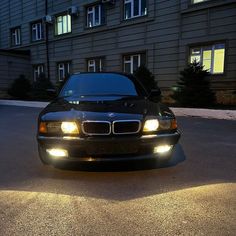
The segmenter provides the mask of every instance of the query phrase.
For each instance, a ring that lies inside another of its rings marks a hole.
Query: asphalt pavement
[[[171,166],[161,169],[154,161],[146,162],[102,163],[79,166],[69,169],[60,169],[44,166],[40,163],[37,153],[36,130],[36,121],[41,108],[33,108],[10,106],[0,106],[0,235],[6,236],[15,235],[171,235],[236,235],[236,121],[194,118],[186,117],[178,117],[178,122],[182,135],[180,143],[176,148]]]

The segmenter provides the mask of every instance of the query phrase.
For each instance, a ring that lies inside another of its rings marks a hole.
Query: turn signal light
[[[39,129],[39,133],[47,133],[47,129],[46,122],[40,122]]]
[[[177,123],[176,119],[172,119],[174,120],[171,120],[171,129],[177,129]]]

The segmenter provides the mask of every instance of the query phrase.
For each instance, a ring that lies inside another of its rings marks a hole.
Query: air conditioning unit
[[[115,4],[115,0],[102,0],[102,4],[109,4],[114,5]]]
[[[79,10],[78,12],[78,7],[74,6],[72,6],[67,9],[67,14],[69,15],[78,16]]]
[[[50,15],[47,15],[42,18],[42,19],[44,23],[52,24],[54,20],[54,17]]]

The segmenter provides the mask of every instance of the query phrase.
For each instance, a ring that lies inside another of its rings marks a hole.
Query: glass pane
[[[85,74],[75,75],[71,76],[66,85],[61,92],[59,96],[63,96],[69,93],[68,91],[72,91],[72,95],[77,96],[81,96],[90,97],[100,95],[104,96],[102,99],[106,96],[110,97],[128,95],[132,96],[136,96],[142,92],[138,84],[135,83],[132,78],[122,75],[118,74],[106,73],[99,73],[89,74]]]
[[[139,10],[139,0],[134,0],[134,14],[133,12],[134,16],[136,16],[140,15]]]
[[[224,71],[224,64],[225,54],[225,50],[224,48],[222,49],[215,49],[214,52],[214,58],[213,73],[223,73]]]
[[[57,26],[57,34],[59,35],[63,33],[62,28],[63,30],[62,22],[60,21],[59,20],[56,26]]]
[[[88,20],[87,25],[89,27],[93,27],[93,15],[94,14],[90,13],[88,15],[87,22]]]
[[[201,52],[201,49],[199,48],[194,48],[192,49],[191,50],[191,54],[194,55],[199,54],[200,56]]]
[[[96,5],[98,6],[95,6],[95,25],[100,25],[100,5]]]
[[[211,65],[212,55],[212,50],[210,49],[204,49],[203,54],[203,63],[204,69],[209,71],[210,73],[211,69]]]
[[[146,0],[141,0],[141,15],[147,15],[147,5]]]
[[[67,17],[65,16],[63,16],[63,33],[67,33],[68,31]]]
[[[133,57],[133,72],[135,72],[138,68],[140,65],[140,56],[138,55],[134,56]]]
[[[68,33],[71,32],[71,16],[69,15],[67,15],[67,28],[68,32],[67,30]]]
[[[124,18],[127,19],[131,18],[131,3],[126,3],[125,6],[125,11],[124,9],[125,15],[124,13]]]
[[[200,62],[201,58],[200,55],[198,56],[191,56],[190,59],[191,64],[192,63],[196,61],[196,62]]]
[[[124,63],[124,72],[127,73],[131,73],[131,63]]]

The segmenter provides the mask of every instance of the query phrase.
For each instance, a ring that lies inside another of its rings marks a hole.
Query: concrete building
[[[1,0],[0,17],[0,48],[6,50],[19,50],[30,51],[30,72],[32,80],[37,78],[40,73],[44,72],[54,82],[62,80],[67,73],[87,71],[120,71],[133,72],[139,65],[144,64],[152,71],[159,85],[167,96],[172,86],[176,84],[181,70],[191,61],[195,59],[201,62],[211,73],[211,84],[217,93],[218,101],[226,103],[236,103],[235,93],[236,85],[236,0],[102,0],[98,1],[94,0]],[[0,76],[0,89],[6,85],[8,78]]]

